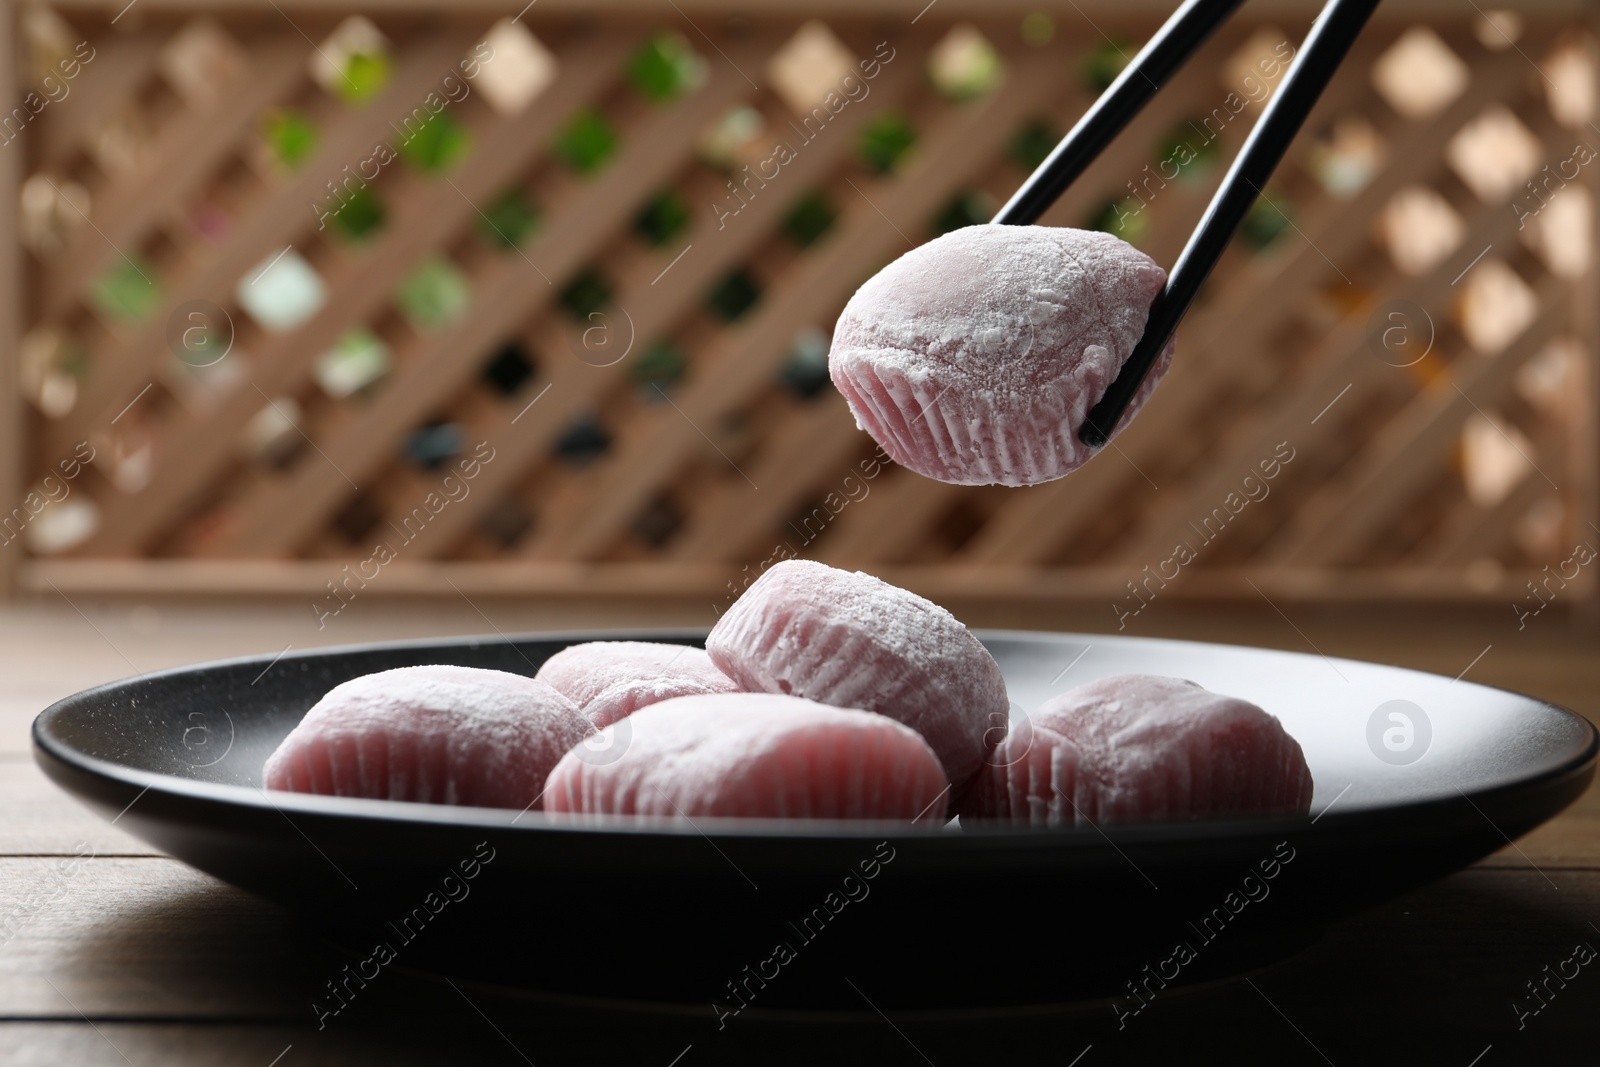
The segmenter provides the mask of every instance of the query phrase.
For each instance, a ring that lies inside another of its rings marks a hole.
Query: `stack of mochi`
[[[1305,813],[1312,782],[1298,744],[1262,709],[1179,680],[1133,675],[1101,680],[1051,700],[1036,716],[1012,725],[1004,678],[989,651],[945,608],[865,574],[792,559],[767,570],[718,622],[701,648],[626,641],[576,644],[549,658],[534,677],[451,665],[410,667],[359,677],[336,687],[312,708],[265,763],[266,788],[365,798],[542,810],[563,815],[689,820],[706,817],[943,821],[957,813],[964,821],[1053,826],[1233,815]]]

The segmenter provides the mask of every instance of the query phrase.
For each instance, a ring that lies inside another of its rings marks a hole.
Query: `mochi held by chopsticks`
[[[1166,274],[1149,256],[1107,233],[1040,226],[979,225],[956,230],[909,252],[875,275],[852,296],[836,326],[830,354],[830,374],[862,428],[898,463],[931,478],[957,484],[1031,485],[1064,477],[1094,454],[1076,433],[1141,338],[1151,303],[1165,284]],[[1121,432],[1142,407],[1173,359],[1170,341],[1115,429]]]

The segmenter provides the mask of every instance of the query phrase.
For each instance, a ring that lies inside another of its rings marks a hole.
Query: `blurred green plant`
[[[141,257],[131,258],[123,257],[96,279],[91,288],[91,301],[98,310],[113,319],[132,322],[146,320],[157,310],[162,294],[155,268]]]
[[[656,32],[649,37],[634,56],[629,67],[629,77],[636,89],[649,100],[659,103],[668,102],[697,87],[705,79],[706,67],[704,59],[696,53],[682,35],[669,32]]]
[[[599,170],[613,155],[618,145],[618,136],[612,124],[600,113],[592,109],[586,109],[575,116],[558,136],[554,145],[554,151],[569,167],[581,174],[588,174]]]
[[[1158,159],[1170,162],[1177,170],[1177,180],[1193,183],[1205,180],[1221,162],[1223,154],[1220,138],[1209,132],[1200,119],[1191,119],[1176,124],[1160,144]]]
[[[646,349],[630,368],[632,378],[643,387],[644,398],[651,403],[662,397],[653,387],[659,386],[663,391],[681,380],[687,369],[687,357],[677,345],[667,340],[659,340]]]
[[[967,190],[956,195],[930,222],[930,226],[935,235],[941,235],[971,225],[988,223],[993,217],[998,206],[990,195],[980,190]]]
[[[387,345],[369,329],[358,325],[346,331],[318,360],[314,370],[314,376],[321,387],[330,397],[340,399],[353,395],[384,376],[391,364]]]
[[[318,131],[307,116],[299,112],[287,109],[273,109],[262,117],[262,134],[276,160],[288,169],[298,168],[315,153],[319,140]]]
[[[377,95],[388,83],[392,75],[393,61],[387,54],[355,52],[348,56],[341,77],[333,83],[340,96],[348,103],[357,104],[364,103]]]
[[[1240,225],[1239,236],[1252,251],[1259,252],[1271,245],[1293,226],[1292,220],[1293,208],[1280,192],[1275,191],[1270,201],[1265,194],[1254,202]]]
[[[1080,70],[1081,76],[1086,86],[1097,95],[1105,91],[1128,64],[1139,46],[1129,38],[1120,35],[1103,41],[1083,57]]]
[[[424,173],[438,173],[452,169],[470,152],[472,143],[470,132],[446,109],[430,115],[400,146],[400,153],[411,166]]]
[[[477,224],[480,238],[492,247],[508,251],[522,246],[537,229],[540,221],[539,211],[522,189],[512,188],[503,193],[485,209]]]
[[[425,260],[402,282],[395,299],[402,312],[415,327],[422,330],[438,329],[456,321],[471,304],[471,288],[468,279],[454,263],[440,256],[434,256]]]
[[[387,215],[386,207],[369,185],[355,190],[343,198],[336,212],[330,216],[334,226],[344,237],[354,242],[364,241],[382,227]]]
[[[812,190],[802,195],[787,212],[781,223],[782,232],[798,247],[805,248],[814,243],[830,230],[836,221],[837,214],[827,197],[819,190]]]
[[[1036,119],[1028,122],[1020,129],[1010,144],[1008,152],[1010,158],[1019,168],[1031,172],[1044,162],[1060,140],[1061,135],[1053,125],[1043,119]]]
[[[1024,16],[1020,28],[1020,33],[1024,42],[1035,47],[1046,45],[1054,38],[1056,29],[1054,19],[1046,11],[1034,11]]]
[[[860,133],[858,143],[858,154],[863,164],[872,172],[882,174],[890,172],[916,143],[916,133],[909,121],[901,113],[887,112],[874,117]]]
[[[755,280],[748,272],[741,268],[730,272],[708,293],[707,302],[709,307],[727,322],[736,321],[759,301],[760,289]]]
[[[576,321],[587,324],[590,314],[601,310],[610,303],[612,296],[611,289],[604,276],[591,267],[579,272],[559,295],[559,302]]]
[[[649,200],[634,219],[634,230],[642,239],[654,246],[664,245],[684,229],[690,220],[691,210],[685,198],[674,189],[665,189]]]
[[[1140,201],[1135,198],[1124,198],[1108,201],[1086,221],[1085,228],[1109,233],[1131,244],[1136,244],[1148,231],[1148,217]]]

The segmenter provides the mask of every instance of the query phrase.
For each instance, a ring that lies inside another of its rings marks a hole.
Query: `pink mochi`
[[[1035,826],[1077,826],[1235,816],[1305,814],[1309,809],[1314,785],[1300,746],[1271,714],[1246,701],[1211,692],[1186,679],[1130,674],[1103,678],[1050,699],[1031,720],[1018,724],[994,751],[963,800],[960,811],[963,821],[989,819]]]
[[[978,769],[995,738],[990,725],[1005,722],[1010,708],[1004,681],[993,655],[949,612],[930,601],[864,573],[843,571],[810,560],[783,560],[766,571],[717,622],[705,644],[713,662],[743,688],[792,695],[838,707],[859,708],[885,715],[918,731],[936,753],[952,785],[959,789]]]
[[[535,677],[568,697],[597,728],[606,727],[643,707],[673,697],[737,692],[740,688],[713,664],[706,651],[682,645],[627,641],[598,641],[573,645],[555,654],[541,666]]]
[[[563,755],[595,730],[566,697],[544,683],[513,673],[448,665],[430,665],[395,669],[362,676],[336,686],[314,705],[265,763],[263,778],[267,789],[350,797],[490,807],[538,808],[548,773]]]
[[[896,462],[933,479],[958,484],[1031,485],[1061,478],[1086,462],[1094,452],[1076,438],[1087,414],[1104,393],[1143,333],[1150,305],[1165,283],[1165,271],[1145,254],[1108,233],[1036,226],[975,225],[954,231],[908,252],[865,283],[851,298],[836,325],[830,356],[830,374],[859,423]],[[1114,430],[1119,433],[1139,411],[1171,364],[1174,348],[1169,342]]]
[[[794,697],[747,693],[678,697],[654,704],[603,730],[594,747],[621,755],[599,762],[581,748],[567,753],[550,774],[545,799],[548,812],[685,819],[704,817],[901,820],[944,819],[946,780],[935,755],[916,732],[890,719],[864,711],[837,708]]]

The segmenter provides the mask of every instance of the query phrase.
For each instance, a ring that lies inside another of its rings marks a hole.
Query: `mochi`
[[[1300,746],[1274,717],[1250,702],[1214,693],[1188,680],[1127,673],[1100,679],[1050,699],[1031,718],[1016,724],[995,749],[960,804],[962,821],[987,819],[1037,826],[1075,826],[1237,816],[1306,814],[1314,786]]]
[[[791,695],[839,707],[864,709],[895,719],[920,733],[939,759],[950,782],[958,789],[976,772],[996,737],[989,727],[1006,721],[1010,706],[1000,668],[986,648],[947,610],[921,597],[861,572],[845,571],[807,560],[791,559],[770,567],[721,617],[705,643],[712,661],[745,690]]]
[[[928,477],[956,484],[1031,485],[1063,477],[1087,461],[1094,452],[1076,434],[1143,334],[1150,305],[1165,283],[1165,271],[1148,256],[1108,233],[1041,226],[977,225],[956,230],[904,254],[865,283],[848,302],[833,332],[829,373],[861,427],[898,463]],[[1171,363],[1174,347],[1169,341],[1113,431],[1120,432],[1140,410]]]
[[[549,813],[651,817],[692,821],[696,817],[887,820],[944,819],[947,784],[941,768],[929,745],[914,731],[887,717],[860,710],[842,709],[790,696],[742,693],[677,697],[651,705],[601,731],[594,747],[615,754],[603,762],[590,758],[587,746],[565,754],[550,775],[544,801]]]
[[[682,645],[629,641],[595,641],[569,646],[546,661],[534,677],[567,696],[596,728],[603,728],[645,706],[673,697],[738,692],[738,686],[714,665],[705,650]]]
[[[266,761],[263,776],[266,789],[351,797],[491,807],[539,808],[546,777],[563,755],[595,730],[569,699],[543,682],[508,672],[447,665],[405,667],[361,676],[334,687],[315,704]]]

